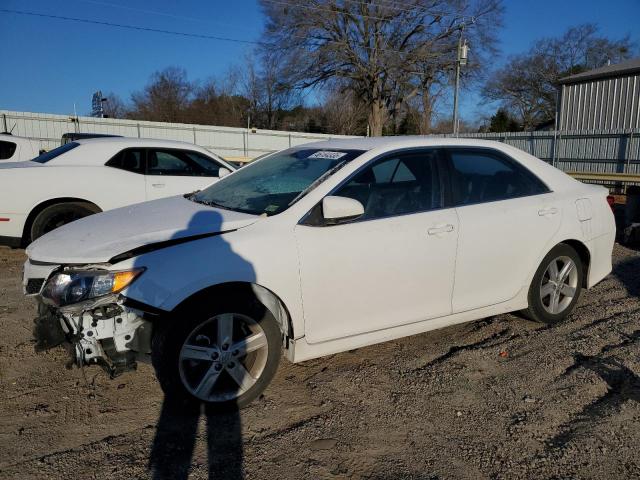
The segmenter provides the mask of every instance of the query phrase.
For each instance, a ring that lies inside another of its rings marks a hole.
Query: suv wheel
[[[276,321],[268,310],[257,302],[238,302],[234,304],[213,308],[208,312],[201,308],[190,308],[167,320],[166,324],[154,336],[152,357],[157,376],[167,396],[177,397],[188,402],[199,402],[223,409],[229,407],[242,408],[260,395],[271,381],[278,367],[281,350],[281,333]]]

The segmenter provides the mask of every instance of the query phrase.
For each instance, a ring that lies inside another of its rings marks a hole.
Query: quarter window
[[[449,151],[454,199],[455,205],[463,205],[501,200],[543,193],[548,191],[547,187],[531,173],[514,162],[497,153],[479,150],[453,150]]]
[[[135,173],[142,174],[144,173],[144,149],[127,149],[120,152],[107,162],[106,165],[112,167]]]
[[[9,159],[14,155],[17,146],[16,143],[5,141],[0,141],[0,160],[4,160]]]
[[[414,213],[442,207],[440,182],[436,171],[437,151],[433,150],[399,154],[377,161],[357,174],[346,184],[333,194],[355,199],[363,204],[365,212],[361,219],[372,219]]]

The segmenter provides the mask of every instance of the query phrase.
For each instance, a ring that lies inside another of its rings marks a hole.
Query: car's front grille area
[[[26,289],[26,293],[29,294],[38,294],[43,286],[44,280],[43,278],[32,278],[34,279],[29,279],[27,282]]]

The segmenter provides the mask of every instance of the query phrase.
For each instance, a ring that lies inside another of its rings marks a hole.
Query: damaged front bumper
[[[26,295],[34,297],[38,305],[38,312],[33,331],[36,343],[36,351],[42,351],[63,345],[71,355],[71,364],[80,367],[91,365],[99,365],[113,377],[129,370],[136,369],[138,361],[149,361],[154,321],[159,320],[159,311],[145,311],[144,305],[131,302],[124,296],[115,294],[108,295],[83,302],[62,307],[56,307],[46,303],[41,295],[46,279],[61,268],[56,266],[44,269],[25,265],[24,286]],[[39,275],[46,274],[45,278],[33,276],[34,271]]]

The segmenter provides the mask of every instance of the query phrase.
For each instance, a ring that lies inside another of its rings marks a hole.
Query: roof
[[[616,64],[609,65],[581,73],[573,75],[560,79],[558,83],[562,84],[575,83],[590,80],[605,78],[617,77],[634,73],[640,73],[640,57]]]
[[[154,147],[161,147],[163,146],[169,148],[173,147],[180,148],[194,148],[201,149],[203,148],[192,143],[179,141],[158,139],[127,137],[93,137],[74,140],[75,143],[82,144],[92,144],[129,145],[134,146],[136,145]]]
[[[469,138],[436,137],[430,136],[386,136],[382,137],[366,137],[333,139],[305,144],[298,146],[304,148],[326,148],[363,150],[367,151],[379,148],[382,149],[412,147],[453,145],[495,147],[499,142]]]

